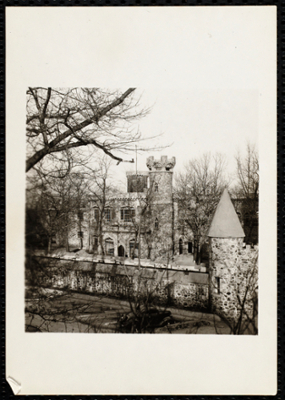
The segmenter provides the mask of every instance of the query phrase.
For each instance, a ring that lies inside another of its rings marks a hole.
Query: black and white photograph
[[[14,394],[27,395],[274,395],[277,387],[277,296],[276,49],[276,8],[270,6],[184,7],[7,7],[7,54],[6,167],[7,171],[6,210],[6,378]]]
[[[257,117],[258,91],[199,92],[167,91],[161,93],[151,92],[155,101],[151,107],[144,99],[151,96],[138,89],[114,90],[95,88],[59,88],[29,87],[27,91],[26,232],[25,319],[27,332],[145,333],[222,334],[258,334],[258,217],[259,171],[257,132]],[[203,112],[206,122],[197,117],[198,108]],[[183,138],[185,126],[193,135]],[[213,134],[216,143],[208,139]]]

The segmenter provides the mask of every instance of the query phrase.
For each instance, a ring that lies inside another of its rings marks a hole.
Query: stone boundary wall
[[[111,263],[109,259],[107,263],[97,262],[90,260],[85,260],[43,256],[34,256],[27,259],[26,272],[26,285],[38,285],[55,288],[66,289],[88,293],[100,294],[124,298],[128,298],[137,293],[152,293],[155,302],[162,304],[170,304],[182,307],[193,308],[203,310],[207,310],[209,306],[208,274],[199,272],[185,271],[160,267],[158,268],[153,266],[137,268],[139,266],[129,264],[121,265],[117,263]]]

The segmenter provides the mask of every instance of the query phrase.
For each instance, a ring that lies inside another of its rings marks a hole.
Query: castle
[[[72,231],[68,242],[73,246],[78,246],[78,237],[82,242],[82,247],[94,254],[103,254],[111,256],[138,258],[155,260],[159,258],[170,259],[173,255],[186,253],[192,255],[194,248],[192,243],[193,237],[190,231],[182,235],[178,228],[178,206],[173,195],[173,169],[176,162],[175,157],[162,156],[157,160],[152,156],[147,158],[146,164],[149,171],[127,172],[127,192],[116,196],[107,198],[103,215],[100,217],[100,210],[95,201],[91,200],[89,212],[85,212],[80,225],[82,230],[78,232]]]
[[[92,207],[91,220],[86,220],[87,236],[86,246],[90,245],[90,249],[94,252],[87,257],[81,256],[57,256],[53,259],[48,257],[41,259],[41,263],[46,262],[49,269],[54,261],[53,274],[44,274],[43,284],[55,287],[69,287],[73,290],[125,297],[127,289],[131,286],[134,290],[138,285],[138,279],[143,279],[155,288],[154,294],[161,303],[170,302],[178,306],[210,310],[230,322],[232,332],[236,333],[250,329],[252,333],[257,333],[258,247],[243,246],[244,232],[227,190],[225,189],[216,210],[208,232],[209,263],[207,268],[180,267],[172,262],[150,262],[153,259],[172,254],[176,251],[180,252],[179,245],[181,237],[175,227],[176,209],[172,191],[172,172],[176,159],[163,157],[158,161],[151,157],[147,159],[148,173],[128,174],[128,191],[123,197],[108,199],[108,205],[102,234],[105,253],[111,257],[104,258],[100,252],[96,240],[98,233],[96,217],[96,208]],[[141,214],[146,215],[145,219],[136,221]],[[137,259],[131,260],[132,252],[136,253]],[[151,236],[152,244],[148,243],[147,236]],[[137,246],[139,237],[142,246]],[[137,268],[140,264],[141,270]]]
[[[79,216],[75,216],[78,220],[69,234],[69,243],[72,248],[82,248],[93,254],[121,257],[146,259],[155,260],[160,259],[169,260],[177,255],[187,254],[190,264],[195,263],[193,257],[197,247],[194,235],[183,219],[183,210],[179,209],[178,202],[173,193],[173,172],[176,162],[175,157],[162,156],[158,160],[152,156],[147,158],[146,163],[148,171],[127,172],[127,192],[115,196],[111,196],[104,199],[104,208],[100,208],[97,201],[90,199],[89,206]],[[235,208],[239,217],[243,204],[241,200],[234,200]],[[207,263],[209,256],[208,247],[206,243],[202,249],[202,254]]]

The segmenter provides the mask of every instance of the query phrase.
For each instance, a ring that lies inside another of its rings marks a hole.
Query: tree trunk
[[[102,216],[100,217],[99,226],[99,242],[98,251],[98,255],[102,255],[104,260],[105,253],[103,240],[102,227]]]
[[[200,265],[201,261],[201,251],[200,244],[198,244],[197,247],[197,259],[196,261],[197,265]]]
[[[68,237],[68,233],[66,236],[65,244],[66,252],[69,252],[70,250]]]
[[[138,240],[138,266],[140,267],[141,251],[141,228],[139,225]]]
[[[49,237],[48,240],[48,247],[47,252],[49,256],[51,252],[51,237]]]

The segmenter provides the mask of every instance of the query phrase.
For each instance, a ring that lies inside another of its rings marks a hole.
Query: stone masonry
[[[235,322],[241,315],[241,310],[244,312],[252,313],[254,305],[251,300],[256,297],[257,285],[257,258],[258,254],[257,247],[253,249],[247,248],[243,250],[243,241],[244,233],[226,188],[217,207],[208,235],[210,240],[209,246],[210,248],[209,273],[209,292],[211,309],[220,315]]]
[[[206,310],[208,309],[208,274],[206,273],[184,271],[172,269],[167,269],[162,266],[157,265],[157,267],[149,266],[138,268],[137,263],[129,264],[118,264],[114,261],[108,260],[104,263],[100,262],[68,259],[64,257],[59,258],[43,256],[35,256],[28,260],[26,280],[28,285],[32,284],[31,277],[35,279],[38,285],[44,287],[67,290],[67,289],[79,292],[105,295],[109,296],[129,299],[138,293],[151,293],[153,298],[156,303],[161,304],[175,305],[179,307]]]

